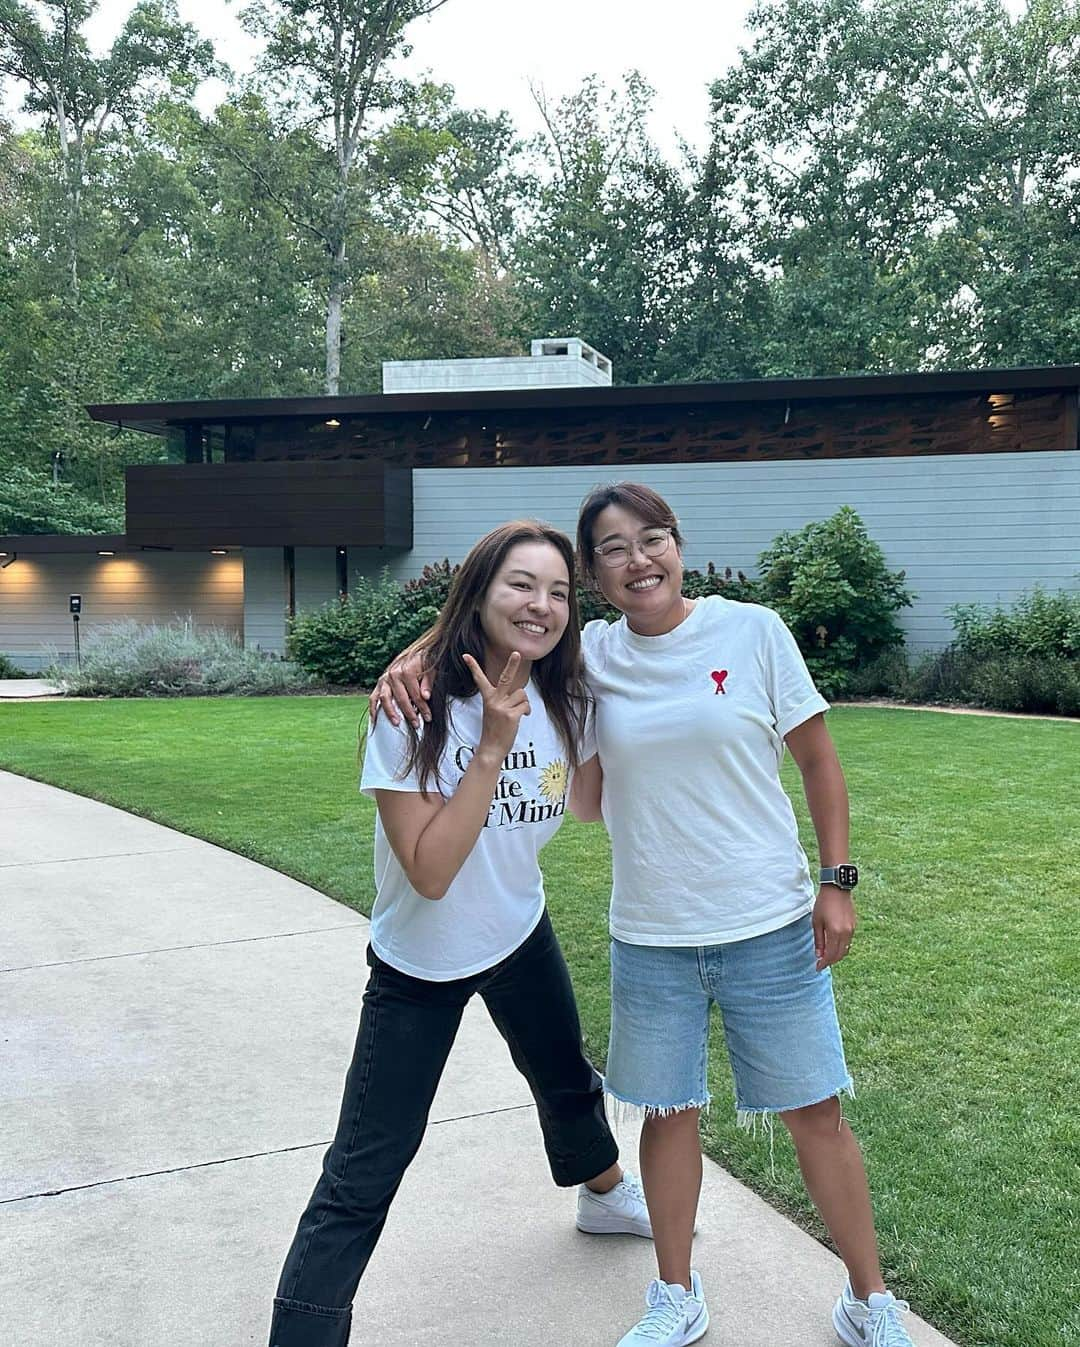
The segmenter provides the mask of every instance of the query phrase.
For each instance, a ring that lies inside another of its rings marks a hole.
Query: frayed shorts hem
[[[693,1109],[699,1109],[708,1112],[711,1106],[711,1095],[707,1092],[702,1099],[691,1099],[679,1103],[660,1105],[629,1099],[612,1090],[605,1082],[605,1098],[609,1114],[618,1129],[628,1125],[637,1125],[650,1118],[663,1118]]]
[[[842,1095],[854,1099],[856,1095],[854,1083],[851,1077],[847,1076],[844,1081],[838,1086],[803,1102],[782,1106],[752,1107],[737,1103],[736,1108],[736,1122],[738,1127],[754,1132],[758,1120],[770,1121],[774,1116],[812,1106]]]

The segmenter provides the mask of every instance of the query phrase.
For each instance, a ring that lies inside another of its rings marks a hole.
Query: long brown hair
[[[483,666],[486,642],[479,611],[488,589],[511,547],[524,542],[544,542],[556,548],[566,564],[569,582],[567,626],[555,648],[532,664],[531,675],[561,740],[571,769],[579,764],[578,748],[588,708],[580,641],[580,618],[575,587],[574,547],[567,535],[537,520],[515,520],[495,528],[474,545],[456,573],[445,606],[424,641],[426,666],[433,672],[429,706],[431,717],[421,735],[409,724],[410,747],[407,771],[414,772],[423,793],[432,777],[439,786],[438,767],[446,746],[449,725],[449,699],[478,696],[475,682],[462,656],[468,652]]]
[[[581,505],[577,528],[577,545],[582,573],[594,586],[598,586],[594,540],[594,525],[599,514],[610,505],[616,505],[636,515],[647,525],[669,529],[674,542],[681,552],[684,542],[676,515],[666,500],[653,489],[641,483],[622,481],[600,485],[592,489]]]

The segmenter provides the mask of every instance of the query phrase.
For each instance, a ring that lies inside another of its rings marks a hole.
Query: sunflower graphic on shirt
[[[540,791],[549,802],[556,803],[564,799],[568,784],[568,771],[566,763],[561,759],[556,759],[543,768],[540,775]]]

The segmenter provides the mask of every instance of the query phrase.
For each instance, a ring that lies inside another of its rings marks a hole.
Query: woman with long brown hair
[[[430,639],[430,661],[438,676],[424,726],[399,728],[380,716],[367,741],[360,788],[376,800],[375,866],[377,891],[367,960],[371,969],[335,1138],[284,1265],[274,1306],[270,1347],[345,1347],[349,1338],[352,1300],[402,1178],[422,1140],[431,1104],[467,1002],[478,992],[534,1094],[552,1176],[559,1186],[578,1185],[577,1225],[588,1232],[652,1235],[640,1186],[617,1165],[618,1148],[606,1121],[601,1080],[583,1053],[578,1015],[566,966],[546,912],[538,853],[561,823],[574,773],[595,751],[582,669],[572,543],[563,533],[534,521],[516,521],[493,530],[475,545],[462,565]]]

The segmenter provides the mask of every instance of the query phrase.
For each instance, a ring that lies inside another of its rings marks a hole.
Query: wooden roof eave
[[[417,413],[549,410],[581,408],[686,407],[736,403],[832,400],[860,397],[931,396],[944,393],[1080,392],[1080,365],[900,374],[868,374],[681,384],[388,394],[353,396],[292,397],[102,404],[89,404],[87,412],[96,421],[163,436],[172,427],[194,424],[244,423],[269,420],[333,418]]]

